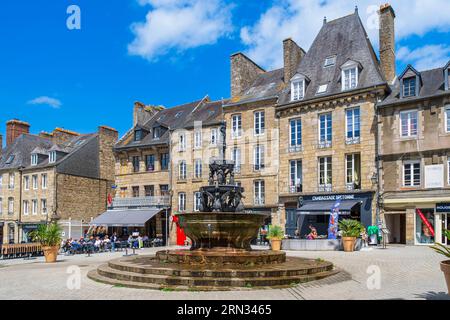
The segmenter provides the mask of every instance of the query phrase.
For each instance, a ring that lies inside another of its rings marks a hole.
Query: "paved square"
[[[90,257],[84,255],[74,256],[59,256],[59,262],[53,265],[43,264],[43,258],[32,260],[0,260],[0,299],[122,299],[126,300],[147,299],[170,299],[197,300],[220,299],[238,300],[253,299],[257,300],[316,299],[336,299],[340,300],[375,299],[449,299],[444,278],[438,263],[444,259],[427,247],[392,246],[385,250],[377,248],[367,251],[351,253],[337,252],[286,252],[290,256],[296,256],[310,258],[321,258],[332,262],[343,272],[333,277],[287,289],[217,292],[174,292],[124,288],[94,282],[86,277],[87,272],[111,259],[121,257],[123,252],[97,254]],[[375,285],[372,272],[380,270],[380,289],[369,290],[367,285],[368,279],[371,286]],[[72,289],[76,283],[76,277],[67,272],[81,270],[80,289]],[[153,254],[161,248],[139,250],[139,254]]]

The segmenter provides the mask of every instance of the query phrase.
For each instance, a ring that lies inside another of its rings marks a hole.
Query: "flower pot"
[[[355,247],[356,239],[356,237],[343,237],[342,239],[343,247],[345,252],[353,252]]]
[[[42,247],[42,248],[45,258],[46,263],[54,263],[57,261],[57,257],[59,249],[59,246],[45,246],[47,247]]]
[[[450,260],[446,261],[441,262],[441,270],[443,271],[447,286],[449,296],[450,294]]]
[[[274,251],[280,251],[281,249],[282,240],[278,239],[272,239],[271,242],[271,249]]]

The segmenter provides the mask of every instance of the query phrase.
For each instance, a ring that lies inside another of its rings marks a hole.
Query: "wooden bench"
[[[40,255],[42,255],[42,249],[40,244],[34,243],[29,243],[25,244],[2,244],[0,251],[0,255],[3,259],[7,259],[25,257]]]

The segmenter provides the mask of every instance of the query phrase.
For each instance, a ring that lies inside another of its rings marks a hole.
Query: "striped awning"
[[[146,223],[156,215],[162,211],[161,209],[154,208],[156,209],[141,209],[113,210],[109,210],[102,214],[98,217],[91,221],[90,225],[97,226],[122,227],[144,227]]]

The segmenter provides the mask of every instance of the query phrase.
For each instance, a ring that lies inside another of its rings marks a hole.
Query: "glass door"
[[[450,246],[450,239],[447,239],[444,233],[446,229],[447,230],[450,230],[450,214],[443,214],[442,217],[442,244]]]

